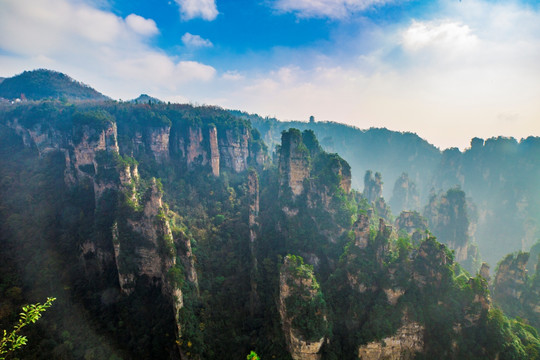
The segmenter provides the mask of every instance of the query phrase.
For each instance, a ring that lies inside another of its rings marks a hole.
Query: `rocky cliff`
[[[286,188],[290,189],[295,197],[299,195],[304,191],[304,180],[308,178],[310,173],[310,160],[309,151],[302,141],[302,136],[299,130],[292,129],[282,134],[282,141],[280,151],[279,164],[279,168],[281,184],[281,189]]]
[[[414,243],[418,243],[422,240],[426,238],[426,232],[428,229],[428,224],[427,219],[421,216],[418,212],[414,211],[403,211],[400,215],[395,221],[395,225],[398,232],[401,231],[405,232],[409,236],[410,236]]]
[[[374,175],[371,170],[367,170],[365,174],[364,179],[364,187],[363,196],[367,199],[369,203],[373,203],[382,197],[383,185],[381,173],[377,172]]]
[[[254,170],[250,170],[248,177],[248,193],[249,207],[248,214],[249,236],[249,244],[251,259],[251,263],[250,285],[251,289],[250,296],[250,310],[252,314],[259,305],[259,301],[257,291],[257,280],[256,278],[258,270],[257,252],[257,238],[259,230],[259,224],[258,220],[259,212],[259,180],[257,172]]]
[[[520,253],[515,256],[513,255],[509,255],[500,262],[493,283],[495,299],[504,301],[509,299],[518,300],[520,299],[525,289],[525,285],[528,278],[528,273],[526,267],[529,257],[529,253]]]
[[[395,335],[386,337],[380,341],[376,341],[362,346],[358,349],[358,358],[362,360],[408,360],[416,358],[416,353],[421,353],[424,349],[424,327],[420,324],[416,322],[407,322],[398,329]]]
[[[409,179],[408,173],[402,173],[400,177],[396,181],[394,185],[392,197],[389,203],[395,213],[401,212],[405,210],[420,210],[420,198],[418,190],[415,183]]]
[[[370,205],[371,204],[377,215],[387,220],[390,220],[391,216],[390,208],[389,207],[382,196],[383,188],[382,175],[377,171],[374,176],[372,171],[368,170],[365,174],[364,179],[364,188],[363,195]]]
[[[476,272],[479,266],[477,248],[473,244],[473,239],[475,226],[470,220],[469,211],[464,192],[458,188],[448,190],[445,194],[431,196],[429,203],[425,208],[423,214],[428,220],[430,229],[440,242],[447,244],[449,248],[455,251],[456,260],[465,266],[468,271]]]
[[[290,129],[282,133],[282,141],[279,151],[279,160],[280,192],[289,191],[296,197],[306,191],[308,196],[317,194],[328,209],[334,189],[340,189],[347,194],[351,189],[351,173],[349,164],[336,154],[329,154],[323,151],[312,131],[307,130],[302,133],[296,129]],[[308,184],[308,189],[304,188]]]
[[[317,360],[322,357],[319,353],[324,341],[327,328],[326,311],[326,306],[318,283],[314,276],[312,267],[304,264],[302,258],[290,255],[285,258],[280,270],[279,291],[279,312],[283,330],[290,355],[295,360]]]

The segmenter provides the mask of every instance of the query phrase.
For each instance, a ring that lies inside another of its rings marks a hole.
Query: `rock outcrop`
[[[361,249],[363,249],[367,247],[369,239],[369,229],[370,231],[369,217],[364,214],[359,214],[357,221],[353,224],[353,229],[355,237],[355,246]]]
[[[341,189],[344,193],[349,193],[351,188],[351,172],[349,164],[336,154],[325,153],[320,146],[313,132],[309,130],[302,132],[296,129],[290,129],[282,133],[282,143],[279,149],[279,162],[280,192],[291,191],[294,198],[307,191],[309,205],[314,206],[315,202],[322,201],[322,205],[328,210],[332,196],[331,188],[335,187]]]
[[[395,213],[400,212],[407,210],[418,210],[420,207],[420,199],[418,191],[415,184],[409,177],[407,173],[402,173],[400,177],[396,181],[394,186],[393,193],[392,197],[389,203]]]
[[[427,219],[421,216],[418,212],[414,211],[403,211],[397,219],[395,223],[397,231],[403,231],[410,236],[414,243],[418,243],[426,237],[426,232],[428,229],[428,224]]]
[[[499,264],[497,272],[494,279],[494,295],[496,299],[500,299],[504,297],[508,297],[517,300],[521,298],[528,276],[526,267],[529,257],[529,253],[520,253],[515,256],[511,254],[509,255]]]
[[[309,151],[302,141],[302,135],[299,130],[292,129],[282,134],[282,141],[280,150],[279,167],[281,186],[282,190],[285,187],[289,188],[294,196],[300,195],[304,190],[304,180],[308,178],[310,174]]]
[[[146,137],[145,142],[148,147],[150,152],[158,163],[162,163],[169,160],[169,151],[170,131],[170,127],[146,127]]]
[[[365,174],[364,179],[364,188],[363,195],[366,200],[371,204],[377,215],[387,220],[391,219],[391,215],[389,207],[382,196],[383,186],[382,178],[381,174],[377,171],[374,176],[372,171],[368,170]]]
[[[288,350],[294,360],[317,360],[321,359],[320,351],[325,339],[327,325],[325,305],[319,285],[314,277],[312,268],[308,265],[304,264],[302,258],[288,255],[285,259],[280,272],[279,312]]]
[[[424,210],[424,215],[428,220],[430,229],[440,242],[445,244],[451,249],[455,251],[455,259],[463,265],[469,272],[476,272],[478,268],[477,259],[477,251],[476,247],[472,246],[475,226],[471,222],[468,215],[468,207],[464,192],[458,188],[454,188],[438,196],[432,195],[428,204]]]
[[[249,142],[250,136],[247,127],[242,127],[238,129],[229,129],[225,130],[224,134],[218,134],[218,141],[220,157],[220,160],[225,168],[231,169],[237,173],[247,170],[248,166],[248,158],[250,157],[249,148]]]
[[[217,130],[215,126],[211,126],[209,129],[209,134],[210,156],[210,162],[212,173],[217,178],[220,174],[220,158],[219,147],[218,143]]]
[[[364,179],[364,187],[363,196],[367,199],[369,203],[373,203],[378,200],[382,197],[383,183],[381,174],[377,171],[374,176],[372,170],[367,170]]]
[[[259,300],[257,294],[257,286],[256,277],[258,265],[256,256],[258,224],[259,206],[259,180],[257,172],[254,170],[250,170],[248,177],[248,185],[249,207],[248,215],[249,235],[249,244],[252,264],[251,268],[250,281],[251,290],[250,295],[250,308],[251,314],[254,314],[256,307],[258,307]]]
[[[385,338],[380,341],[375,341],[359,347],[358,352],[358,358],[362,360],[405,360],[414,359],[417,352],[422,352],[424,349],[424,327],[420,324],[416,322],[407,322],[399,328],[395,335]]]
[[[536,273],[531,276],[528,274],[527,263],[529,261],[530,253],[518,252],[520,253],[507,255],[499,264],[494,279],[492,292],[495,303],[511,316],[518,316],[527,320],[529,324],[536,327],[540,327],[540,269],[536,268]]]

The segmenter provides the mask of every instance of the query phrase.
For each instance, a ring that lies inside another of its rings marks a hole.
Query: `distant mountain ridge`
[[[110,98],[97,91],[89,86],[77,81],[65,74],[55,71],[43,69],[25,71],[18,75],[0,80],[0,97],[12,100],[19,98],[30,100],[60,99],[71,100],[80,100],[101,101],[110,100]]]

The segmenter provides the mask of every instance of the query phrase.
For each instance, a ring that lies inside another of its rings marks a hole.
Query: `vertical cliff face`
[[[96,155],[98,151],[104,151],[118,153],[117,132],[116,124],[112,122],[108,122],[105,128],[96,128],[91,126],[85,125],[79,128],[74,129],[75,133],[72,142],[72,152],[70,168],[75,169],[77,178],[93,177],[97,170]]]
[[[367,170],[364,179],[364,188],[363,195],[371,205],[379,216],[387,220],[391,219],[390,209],[382,196],[383,186],[382,178],[381,174],[377,172],[373,176],[372,170]]]
[[[146,137],[145,141],[150,151],[153,155],[158,164],[169,160],[169,149],[170,131],[170,127],[166,126],[164,127],[156,127],[158,128],[150,127],[146,127]]]
[[[367,291],[376,291],[379,287],[376,278],[368,274],[381,270],[384,262],[384,258],[387,254],[389,245],[389,241],[392,233],[392,227],[386,224],[384,220],[380,217],[378,229],[375,233],[374,239],[370,234],[370,224],[369,217],[364,214],[360,214],[357,221],[353,224],[354,238],[353,246],[350,246],[346,255],[346,261],[343,265],[345,266],[348,285],[359,293],[363,293]],[[400,289],[393,289],[400,292]]]
[[[428,285],[438,289],[441,285],[443,280],[447,280],[452,276],[447,265],[452,262],[450,255],[447,251],[446,247],[442,244],[437,243],[434,238],[429,238],[423,242],[422,242],[415,255],[415,266],[411,276],[420,288]]]
[[[414,211],[403,211],[400,215],[396,220],[395,224],[398,231],[403,231],[410,236],[414,243],[418,243],[426,237],[426,232],[428,229],[428,224],[427,219],[421,216],[418,212]]]
[[[266,159],[264,149],[257,147],[257,151],[252,150],[254,141],[247,127],[241,124],[224,128],[216,126],[212,124],[204,125],[194,123],[174,125],[172,129],[171,154],[186,164],[188,170],[192,170],[198,166],[208,166],[214,176],[218,177],[223,170],[239,173],[247,170],[250,165],[262,166]]]
[[[355,237],[355,246],[361,249],[363,249],[367,247],[369,239],[369,232],[370,228],[369,221],[369,217],[364,214],[360,214],[357,220],[353,225],[353,229]]]
[[[395,335],[384,338],[381,341],[371,342],[358,348],[358,358],[362,360],[408,360],[416,358],[416,353],[424,351],[424,327],[420,324],[416,322],[406,322],[403,326],[399,328]]]
[[[409,177],[407,173],[402,173],[400,177],[396,181],[394,186],[393,193],[392,197],[389,203],[395,213],[400,212],[406,210],[418,210],[420,207],[420,199],[418,191],[416,185]]]
[[[213,175],[217,177],[220,175],[220,158],[218,140],[217,134],[217,130],[215,126],[209,127],[210,158],[210,162],[212,170]]]
[[[208,160],[208,156],[207,151],[203,145],[203,135],[201,127],[189,127],[187,136],[188,134],[186,145],[186,159],[189,169],[195,164],[206,165]]]
[[[32,125],[34,126],[27,127],[20,124],[17,118],[16,118],[11,121],[7,125],[14,129],[22,138],[26,147],[35,147],[40,156],[49,152],[63,148],[68,140],[65,134],[45,124],[39,123]]]
[[[221,161],[224,167],[232,170],[237,173],[247,170],[248,166],[249,150],[249,143],[250,135],[247,128],[243,126],[239,128],[233,129],[226,129],[223,135],[218,132],[218,142]]]
[[[292,129],[282,134],[282,141],[279,160],[279,167],[281,188],[287,187],[291,190],[293,195],[298,196],[304,191],[304,180],[309,177],[310,172],[309,155],[309,151],[303,143],[301,132],[295,129]]]
[[[289,352],[294,360],[318,360],[322,357],[319,353],[324,341],[327,328],[326,311],[326,306],[318,283],[314,276],[312,267],[304,264],[302,258],[291,255],[288,255],[285,259],[280,271],[279,311],[283,330]]]
[[[258,220],[259,210],[259,180],[257,172],[254,170],[250,170],[248,177],[248,187],[249,209],[248,213],[249,237],[249,244],[252,264],[251,269],[250,284],[251,288],[250,299],[250,311],[253,316],[255,309],[258,305],[259,301],[257,294],[257,285],[256,278],[258,265],[256,256],[257,242],[257,234],[259,226]]]
[[[520,299],[523,293],[528,276],[526,267],[529,257],[529,253],[521,253],[516,256],[512,255],[508,255],[499,265],[494,281],[494,293],[495,299],[503,300],[504,298],[508,298],[518,300]]]
[[[456,260],[464,265],[468,271],[476,272],[478,266],[476,248],[472,246],[474,226],[472,226],[469,217],[469,211],[464,192],[458,188],[454,188],[449,190],[445,193],[438,196],[432,195],[428,204],[424,210],[424,215],[428,220],[430,229],[439,241],[447,245],[451,249],[455,251],[455,256]]]
[[[503,309],[508,314],[512,316],[518,316],[527,320],[529,324],[536,327],[540,327],[540,269],[537,268],[535,273],[531,275],[528,274],[527,265],[530,257],[529,253],[518,252],[520,253],[507,255],[499,264],[494,278],[492,292],[495,303]]]
[[[378,171],[374,176],[372,170],[367,170],[364,178],[364,187],[363,196],[367,199],[369,203],[374,203],[382,197],[383,184],[381,175]]]
[[[309,130],[304,131],[303,133],[296,129],[290,129],[282,134],[282,141],[279,153],[279,171],[281,191],[286,189],[290,189],[293,196],[297,196],[301,194],[305,191],[306,180],[309,180],[309,190],[308,197],[315,202],[315,197],[322,201],[323,205],[328,208],[332,196],[331,187],[341,188],[345,193],[350,193],[351,183],[351,172],[349,164],[336,154],[329,154],[324,152],[320,146],[313,132]]]

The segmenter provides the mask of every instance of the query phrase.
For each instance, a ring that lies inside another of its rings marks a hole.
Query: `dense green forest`
[[[263,359],[379,359],[385,357],[427,359],[540,359],[540,270],[537,264],[539,245],[505,256],[490,275],[488,264],[479,265],[483,252],[470,231],[489,208],[472,198],[466,187],[452,184],[417,197],[420,208],[389,211],[382,187],[384,169],[357,177],[353,163],[328,150],[330,139],[317,137],[317,129],[285,128],[274,143],[266,141],[269,130],[244,115],[217,108],[153,102],[83,102],[69,99],[0,104],[0,329],[11,329],[24,305],[55,297],[56,301],[39,322],[27,328],[28,344],[13,355],[26,359],[244,359],[253,350]],[[415,199],[412,181],[422,190],[431,179],[418,182],[415,170],[398,168],[392,173],[400,179],[401,205]],[[443,154],[412,134],[389,133],[400,143],[413,138],[412,147],[430,149],[435,169]],[[365,180],[363,193],[356,185],[355,178]],[[508,242],[521,242],[519,229]],[[419,169],[427,165],[418,160],[409,161]]]

